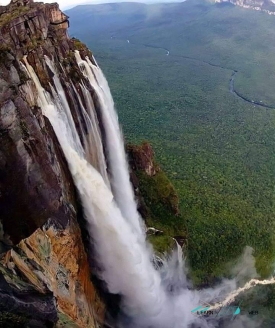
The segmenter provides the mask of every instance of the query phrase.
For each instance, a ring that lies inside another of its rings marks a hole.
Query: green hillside
[[[180,196],[181,209],[188,231],[188,255],[195,283],[210,283],[217,277],[227,274],[226,263],[240,254],[246,244],[255,248],[257,270],[264,276],[270,274],[274,257],[274,236],[275,114],[274,110],[254,105],[252,101],[263,103],[275,108],[275,17],[266,14],[229,5],[217,5],[197,0],[191,0],[183,3],[154,5],[127,3],[87,6],[79,6],[67,12],[70,17],[72,35],[82,39],[93,51],[109,82],[127,141],[136,142],[147,140],[153,145],[158,161],[174,184]],[[230,79],[233,71],[237,71],[234,86],[238,93],[251,101],[247,102],[230,92]]]

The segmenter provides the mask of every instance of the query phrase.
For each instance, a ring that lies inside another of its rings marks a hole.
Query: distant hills
[[[146,14],[146,5],[141,3],[130,3],[113,3],[93,5],[80,5],[71,9],[66,11],[66,14],[69,15],[71,28],[76,35],[78,30],[85,32],[90,26],[92,23],[92,32],[103,31],[105,28],[109,30],[114,26],[122,27],[121,24],[129,24],[133,23],[137,19],[144,19]]]
[[[214,0],[214,2],[219,3],[230,3],[234,5],[242,7],[247,9],[251,9],[264,12],[271,15],[275,15],[275,0]],[[77,7],[81,6],[81,7],[89,5],[101,5],[99,4],[107,5],[119,3],[137,3],[134,1],[128,1],[126,2],[114,0],[110,0],[105,3],[104,1],[98,0],[99,1],[95,1],[91,2],[91,1],[84,2],[77,6]],[[139,3],[148,4],[152,4],[177,3],[187,1],[185,0],[184,1],[178,0],[170,1],[164,0],[140,0]],[[73,6],[69,6],[66,10],[72,9]],[[209,1],[212,2],[211,0]],[[74,9],[76,8],[75,6]]]
[[[235,5],[243,7],[243,8],[252,9],[265,12],[272,15],[275,15],[275,1],[269,0],[216,0],[214,1],[218,3],[225,2],[229,2]]]
[[[188,15],[193,18],[194,8],[201,8],[202,11],[206,10],[210,6],[206,2],[191,0],[193,3],[190,9],[189,5],[185,6],[185,2],[179,3],[156,3],[152,4],[135,2],[127,2],[107,3],[95,5],[80,5],[64,12],[70,17],[70,31],[75,36],[86,39],[86,35],[90,32],[94,35],[96,33],[112,35],[113,31],[115,35],[120,31],[126,33],[130,26],[131,28],[135,25],[137,29],[143,29],[149,26],[166,24],[173,21],[178,22],[181,20],[182,15]]]

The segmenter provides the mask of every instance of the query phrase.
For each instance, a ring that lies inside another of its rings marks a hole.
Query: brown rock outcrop
[[[133,184],[138,205],[138,210],[148,225],[147,234],[156,251],[160,253],[166,252],[174,246],[173,238],[182,246],[187,244],[187,230],[184,224],[184,220],[180,213],[179,200],[176,190],[166,174],[156,162],[152,147],[148,142],[144,142],[140,145],[133,145],[131,144],[127,146],[127,151],[130,167],[131,180]]]
[[[179,200],[174,187],[160,167],[156,162],[154,152],[152,147],[148,142],[144,142],[140,145],[133,145],[131,144],[127,145],[127,151],[130,167],[130,171],[131,181],[134,187],[136,197],[138,201],[138,209],[144,219],[153,215],[150,209],[151,205],[161,203],[168,208],[172,215],[179,215]]]
[[[130,160],[130,164],[133,170],[141,170],[146,172],[148,176],[153,176],[159,171],[159,167],[154,161],[154,152],[151,145],[147,142],[143,142],[140,146],[132,145],[127,146],[127,151],[129,155]]]

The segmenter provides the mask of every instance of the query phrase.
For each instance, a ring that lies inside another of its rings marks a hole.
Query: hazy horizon
[[[101,0],[79,2],[75,0],[61,0],[57,1],[54,0],[50,1],[44,1],[42,2],[49,3],[55,3],[55,2],[59,3],[60,7],[62,10],[66,10],[70,9],[79,5],[100,4],[107,3],[126,2],[131,2],[150,3],[156,3],[175,2],[184,2],[185,0],[184,1],[180,0],[171,0],[173,1],[165,0],[116,0],[105,0],[99,1]],[[10,0],[2,0],[1,2],[0,0],[0,5],[6,5],[10,3]]]

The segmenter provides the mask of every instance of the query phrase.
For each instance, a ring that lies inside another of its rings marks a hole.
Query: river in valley
[[[255,106],[259,106],[265,108],[271,109],[275,109],[275,106],[272,106],[265,103],[261,101],[255,101],[246,97],[236,90],[235,85],[235,78],[237,77],[238,71],[233,69],[228,68],[217,64],[212,63],[199,59],[192,57],[182,55],[172,54],[171,55],[171,50],[168,49],[163,47],[154,45],[146,44],[142,44],[131,42],[128,38],[126,43],[131,44],[137,46],[141,46],[158,50],[164,51],[167,56],[172,57],[184,58],[185,59],[197,61],[211,66],[220,68],[225,70],[229,70],[232,71],[232,72],[229,83],[229,92],[231,93],[243,101],[247,102]],[[111,39],[116,39],[116,37],[112,35]]]

